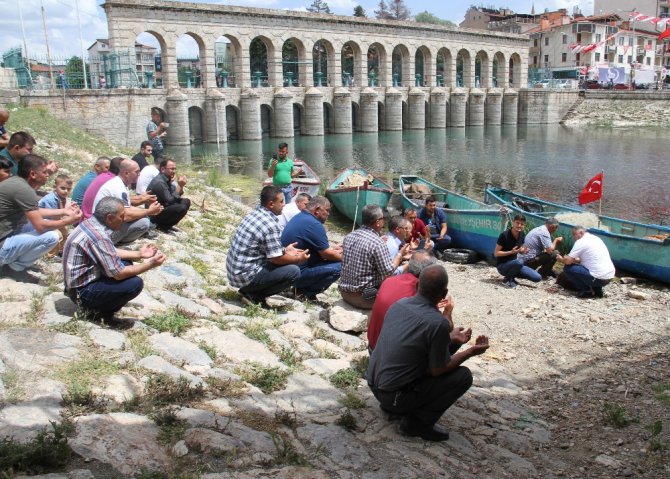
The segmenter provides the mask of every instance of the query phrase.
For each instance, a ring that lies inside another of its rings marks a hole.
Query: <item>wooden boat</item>
[[[606,245],[616,268],[642,277],[670,284],[670,227],[640,223],[606,216],[598,216],[583,209],[565,206],[524,195],[498,187],[490,186],[485,191],[485,202],[506,205],[515,214],[520,213],[525,215],[530,228],[542,225],[547,217],[554,216],[561,222],[557,234],[564,237],[563,248],[567,253],[574,243],[571,232],[573,227],[577,224],[587,227],[587,231],[601,238]],[[589,224],[589,220],[595,218],[595,224]]]
[[[369,174],[365,169],[354,166],[343,171],[329,184],[326,193],[335,208],[348,218],[360,225],[361,221],[363,207],[367,205],[378,205],[384,210],[389,202],[393,192],[392,187],[373,175]],[[346,186],[354,177],[358,180],[367,179],[364,181],[354,181],[351,186]]]
[[[293,178],[291,183],[293,187],[293,198],[299,193],[306,193],[312,196],[318,195],[321,184],[321,179],[311,167],[305,161],[296,159],[297,160],[293,160],[294,168],[301,168],[301,172],[299,176]],[[272,178],[268,178],[263,181],[263,186],[267,186],[272,184]]]
[[[436,199],[438,205],[447,215],[448,234],[452,239],[452,247],[474,250],[480,255],[488,260],[493,260],[493,254],[499,234],[507,228],[508,214],[506,209],[492,206],[446,189],[417,176],[403,175],[399,177],[399,185],[403,210],[412,207],[418,210],[424,206],[425,198],[430,195]],[[409,191],[413,189],[411,185],[422,185],[422,190],[430,189],[430,193],[413,193]]]

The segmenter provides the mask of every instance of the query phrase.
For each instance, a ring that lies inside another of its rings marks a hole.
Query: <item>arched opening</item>
[[[504,55],[500,52],[497,52],[494,57],[492,64],[492,83],[493,87],[504,87],[505,83],[507,67]]]
[[[430,78],[429,76],[432,70],[432,60],[430,51],[427,47],[423,46],[416,50],[415,59],[415,86],[428,86],[434,83],[435,80]]]
[[[409,50],[403,45],[399,45],[394,48],[392,55],[392,78],[393,86],[411,86],[409,62]]]
[[[294,131],[294,135],[299,135],[301,132],[302,121],[304,114],[303,106],[297,103],[293,103],[293,117]]]
[[[382,102],[378,101],[377,106],[378,104],[378,130],[383,131],[381,130],[386,130],[385,111],[385,104]]]
[[[324,133],[327,134],[331,133],[331,131],[334,131],[334,124],[333,126],[334,116],[332,110],[332,105],[324,101],[323,106],[323,117]]]
[[[438,86],[442,86],[453,87],[453,76],[454,72],[453,59],[450,50],[443,48],[438,51],[436,64],[437,76],[437,82]]]
[[[269,86],[268,67],[268,58],[270,55],[272,47],[270,41],[262,37],[257,37],[252,40],[249,49],[250,72],[251,78],[251,86],[256,87]]]
[[[375,43],[368,48],[367,57],[367,73],[368,77],[367,82],[368,86],[385,86],[386,58],[386,52],[382,45]]]
[[[471,57],[468,51],[463,49],[458,52],[456,62],[456,86],[459,87],[472,88],[472,72]]]
[[[204,116],[202,109],[195,106],[193,106],[188,108],[189,124],[189,133],[190,143],[202,143],[204,139],[204,126],[203,122]]]
[[[489,69],[489,58],[487,53],[483,51],[479,51],[475,59],[475,87],[480,88],[487,88],[490,86]]]
[[[282,65],[283,85],[289,87],[298,86],[302,84],[305,74],[305,65],[302,61],[305,57],[305,52],[304,45],[297,39],[292,38],[284,42],[282,49]]]
[[[178,81],[180,88],[200,88],[202,85],[201,70],[201,49],[202,45],[198,42],[199,38],[190,33],[186,33],[179,36],[176,42],[177,74]]]
[[[261,104],[261,131],[263,137],[267,137],[274,136],[273,112],[272,107],[266,104]]]
[[[237,61],[240,50],[240,45],[237,39],[233,37],[222,35],[216,40],[214,45],[215,73],[216,85],[220,88],[237,87],[237,78],[241,78],[242,74],[238,70],[240,66]]]
[[[131,58],[130,53],[117,53],[103,54],[97,58],[89,58],[88,68],[92,86],[99,88],[115,88],[123,86],[131,87],[158,88],[163,87],[163,58],[162,53],[166,47],[163,37],[155,32],[147,31],[139,34],[135,40],[135,60]]]
[[[354,42],[348,42],[344,44],[341,53],[342,79],[342,85],[350,87],[361,85],[360,70],[360,47]]]
[[[360,131],[360,108],[358,103],[352,101],[352,131]]]
[[[509,80],[509,86],[515,88],[521,88],[521,60],[520,56],[516,53],[511,55],[509,62],[509,72],[508,76]]]
[[[226,105],[226,116],[227,132],[227,136],[229,140],[235,140],[239,139],[239,120],[240,116],[238,108],[232,105]]]
[[[334,50],[332,44],[326,40],[321,39],[315,43],[312,51],[313,63],[313,85],[318,87],[323,86],[332,86],[334,84],[331,78],[328,66],[334,64]]]

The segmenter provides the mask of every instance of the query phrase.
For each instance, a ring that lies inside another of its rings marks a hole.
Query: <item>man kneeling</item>
[[[400,300],[390,308],[385,318],[381,333],[371,357],[367,373],[368,384],[383,410],[392,414],[404,415],[399,428],[406,436],[418,436],[429,441],[443,441],[449,438],[448,432],[436,423],[447,409],[472,386],[472,375],[469,369],[460,365],[469,358],[484,353],[489,347],[488,337],[480,335],[473,346],[467,350],[451,355],[449,351],[450,343],[463,344],[468,342],[469,334],[461,329],[450,330],[450,324],[436,306],[447,296],[448,274],[440,264],[426,267],[420,274],[417,295]]]
[[[105,197],[97,203],[93,216],[79,224],[69,237],[65,245],[63,255],[64,278],[67,295],[85,310],[100,317],[105,322],[112,321],[115,313],[142,292],[143,282],[138,275],[163,264],[166,256],[151,245],[144,245],[137,251],[131,251],[115,248],[111,238],[112,232],[120,230],[124,222],[125,208],[124,203],[116,197]],[[143,263],[131,264],[130,260],[146,259]]]

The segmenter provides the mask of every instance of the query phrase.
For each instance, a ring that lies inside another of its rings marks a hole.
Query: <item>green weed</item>
[[[157,436],[157,440],[160,444],[167,445],[172,444],[178,441],[183,437],[184,433],[188,427],[187,421],[178,418],[176,411],[173,407],[167,407],[153,412],[149,416],[159,428],[159,432]]]
[[[132,329],[126,333],[130,343],[131,348],[138,357],[141,358],[147,357],[152,355],[155,353],[152,349],[148,338],[149,336],[148,332],[144,329]]]
[[[645,427],[651,434],[649,441],[649,450],[653,451],[657,451],[664,450],[665,446],[660,439],[660,435],[662,431],[662,420],[658,420],[650,424]]]
[[[246,392],[247,388],[246,384],[242,381],[238,380],[220,378],[209,376],[204,378],[209,390],[214,396],[219,397],[234,398],[242,396]]]
[[[277,451],[275,455],[275,462],[278,464],[300,466],[308,466],[310,464],[306,457],[298,452],[293,445],[281,436],[277,435],[273,435],[272,438]]]
[[[106,397],[97,395],[92,392],[90,388],[77,382],[69,384],[67,392],[63,395],[62,400],[63,405],[67,408],[69,416],[76,416],[93,413],[103,413],[107,411],[108,407],[108,401]]]
[[[269,394],[275,391],[281,390],[285,387],[290,371],[282,369],[278,367],[271,367],[256,363],[252,363],[240,372],[241,377],[247,382],[259,388],[265,394]]]
[[[44,296],[40,294],[33,294],[31,298],[30,306],[30,310],[27,318],[29,322],[35,323],[39,322],[42,318],[44,314],[45,308],[45,303]]]
[[[205,342],[205,341],[202,340],[198,342],[198,347],[206,353],[210,358],[210,359],[214,360],[216,359],[218,354],[216,348],[212,346]]]
[[[51,429],[45,428],[39,432],[33,440],[27,443],[20,443],[11,438],[6,437],[0,440],[0,471],[3,475],[18,472],[37,473],[64,466],[70,459],[72,451],[68,443],[68,437],[74,434],[74,424],[68,421],[58,423],[51,421]]]
[[[211,269],[209,264],[200,258],[192,256],[184,260],[184,262],[194,268],[194,269],[200,276],[204,277],[208,275]]]
[[[94,385],[99,385],[102,377],[111,375],[117,373],[120,369],[119,365],[103,358],[96,358],[91,356],[87,356],[65,364],[55,371],[55,377],[70,387],[77,384],[79,388],[89,388]]]
[[[353,367],[358,373],[360,378],[365,378],[367,374],[367,371],[369,363],[369,355],[366,354],[353,359],[351,362]]]
[[[670,404],[670,383],[659,383],[653,385],[651,387],[655,397],[657,400],[666,404]]]
[[[360,378],[360,374],[356,369],[350,368],[346,368],[338,371],[329,377],[330,381],[333,385],[339,388],[348,388],[357,386]]]
[[[295,354],[294,350],[286,346],[282,346],[278,351],[276,351],[281,361],[286,365],[291,368],[295,368],[299,366],[303,359],[301,354]]]
[[[357,409],[362,409],[366,407],[365,401],[359,397],[351,390],[347,389],[345,392],[345,396],[339,399],[339,401],[342,405],[348,409],[356,410]]]
[[[354,431],[357,427],[357,422],[355,418],[351,413],[352,412],[347,408],[335,422],[335,424],[340,426],[349,431]]]
[[[271,341],[265,325],[260,322],[256,321],[247,321],[243,326],[244,334],[251,339],[258,341],[264,344],[269,345]]]
[[[191,388],[189,380],[181,375],[176,381],[165,374],[157,374],[149,377],[145,387],[141,402],[145,404],[146,410],[153,410],[154,408],[167,406],[175,404],[187,404],[204,397],[204,387],[200,384]]]
[[[165,312],[152,316],[143,321],[145,324],[156,329],[161,332],[169,332],[174,336],[179,336],[190,327],[192,318],[179,308],[172,308]]]
[[[634,418],[629,418],[624,407],[617,404],[606,403],[603,410],[604,418],[605,422],[618,428],[622,428],[627,426],[632,423],[638,422],[638,420]]]

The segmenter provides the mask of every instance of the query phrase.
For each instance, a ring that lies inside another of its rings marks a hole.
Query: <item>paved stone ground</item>
[[[225,250],[245,209],[217,190],[196,186],[191,189],[196,207],[181,224],[182,233],[159,236],[158,245],[170,258],[164,266],[145,275],[146,290],[122,312],[129,329],[78,321],[73,304],[61,294],[58,263],[40,263],[36,285],[0,278],[0,400],[0,436],[28,442],[41,429],[68,416],[77,428],[69,443],[75,454],[71,462],[45,478],[133,477],[143,471],[159,471],[171,477],[236,478],[431,478],[669,477],[668,444],[670,385],[667,357],[670,292],[667,287],[617,282],[608,287],[605,300],[578,300],[549,282],[504,290],[494,269],[483,263],[465,266],[446,264],[456,305],[455,322],[491,337],[492,349],[467,363],[475,377],[474,386],[440,421],[452,431],[449,442],[434,444],[398,435],[397,423],[387,420],[356,370],[367,358],[365,333],[346,332],[359,327],[360,317],[338,303],[335,290],[322,295],[323,306],[274,297],[272,312],[243,306],[225,281]],[[620,406],[631,424],[616,429],[603,411],[607,404]],[[177,334],[158,327],[157,316],[188,318]],[[168,389],[165,376],[180,383],[179,394],[159,396]],[[665,429],[654,437],[644,428],[658,419]],[[325,321],[335,305],[337,330]],[[82,400],[82,391],[94,394],[88,401]]]

